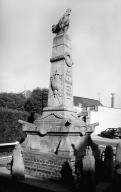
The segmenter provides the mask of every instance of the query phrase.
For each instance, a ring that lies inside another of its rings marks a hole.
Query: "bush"
[[[22,126],[18,122],[19,119],[24,120],[26,121],[28,117],[28,113],[23,111],[21,111],[5,108],[0,108],[0,143],[4,143],[11,142],[19,141],[25,137],[25,133],[22,130]]]

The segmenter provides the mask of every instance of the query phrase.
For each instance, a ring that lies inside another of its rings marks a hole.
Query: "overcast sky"
[[[5,92],[20,92],[26,89],[32,90],[38,87],[49,87],[50,63],[49,61],[51,56],[52,48],[52,41],[54,36],[51,31],[51,26],[57,23],[59,19],[64,13],[67,8],[71,8],[72,12],[70,18],[70,27],[68,33],[70,36],[72,43],[72,55],[74,63],[73,68],[73,91],[75,96],[78,96],[96,99],[100,96],[102,103],[107,106],[110,106],[110,93],[115,93],[115,107],[121,107],[121,0],[0,0],[0,91]]]

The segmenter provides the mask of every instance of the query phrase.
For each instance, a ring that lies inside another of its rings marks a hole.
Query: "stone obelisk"
[[[38,117],[33,124],[26,122],[18,121],[23,124],[23,129],[27,134],[27,138],[23,144],[24,148],[24,154],[25,166],[27,174],[33,175],[42,178],[60,178],[60,172],[65,162],[69,162],[71,167],[74,162],[74,149],[80,142],[81,137],[80,136],[83,129],[83,122],[77,117],[73,107],[73,87],[72,68],[73,64],[72,57],[71,42],[69,37],[67,33],[69,25],[69,18],[71,10],[67,9],[64,15],[59,21],[57,25],[52,25],[52,31],[55,35],[54,40],[53,38],[52,56],[50,60],[51,64],[50,80],[49,87],[48,104],[46,108],[44,108],[42,116]]]
[[[50,59],[51,63],[51,70],[50,83],[49,92],[48,103],[48,107],[52,107],[53,109],[57,107],[63,109],[61,108],[71,109],[73,106],[73,98],[72,71],[72,65],[73,65],[71,53],[71,43],[68,35],[64,33],[65,34],[60,34],[55,37],[54,38],[53,43],[52,58]]]
[[[48,108],[50,108],[52,110],[56,109],[60,109],[64,110],[65,109],[72,110],[73,106],[73,87],[72,82],[73,84],[72,77],[72,64],[73,66],[72,57],[71,42],[69,36],[68,37],[67,32],[69,25],[69,16],[71,11],[72,10],[68,9],[67,10],[63,17],[60,19],[58,24],[52,26],[52,32],[56,34],[56,35],[53,40],[52,57],[50,60],[51,61],[51,65],[50,84],[49,89],[48,104]]]
[[[49,89],[48,101],[48,105],[43,111],[43,115],[35,121],[35,125],[37,126],[37,130],[41,133],[46,134],[47,132],[48,137],[46,141],[47,145],[46,146],[44,141],[46,137],[43,138],[43,141],[41,141],[41,146],[43,146],[44,144],[44,151],[46,149],[46,151],[50,152],[55,151],[57,146],[60,141],[60,136],[61,138],[61,142],[58,148],[58,152],[61,153],[68,153],[73,150],[71,146],[68,142],[66,138],[73,133],[73,135],[76,134],[76,136],[80,134],[81,130],[81,122],[79,118],[77,118],[75,111],[74,113],[73,102],[73,88],[72,67],[73,65],[72,56],[71,41],[67,33],[67,32],[69,25],[69,18],[71,10],[67,9],[65,14],[63,16],[59,21],[57,25],[53,25],[52,27],[52,31],[55,35],[54,40],[53,38],[52,56],[50,60],[51,64],[50,80]],[[59,137],[56,136],[59,135]]]

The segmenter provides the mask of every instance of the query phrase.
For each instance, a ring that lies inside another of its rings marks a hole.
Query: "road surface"
[[[120,144],[121,140],[121,139],[117,139],[119,138],[115,139],[101,137],[97,135],[92,134],[91,137],[94,142],[99,145],[111,145],[112,147],[116,147],[119,142]]]

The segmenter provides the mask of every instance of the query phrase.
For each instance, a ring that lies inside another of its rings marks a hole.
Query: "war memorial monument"
[[[33,124],[23,121],[19,121],[23,127],[23,131],[27,133],[27,136],[25,140],[22,144],[23,148],[23,155],[25,167],[25,173],[41,179],[53,179],[57,180],[61,178],[62,169],[66,162],[72,170],[72,175],[76,174],[75,173],[75,160],[76,162],[75,152],[84,140],[85,138],[86,132],[88,132],[88,129],[93,129],[95,125],[85,124],[83,120],[77,116],[73,106],[73,83],[72,70],[73,66],[72,55],[71,41],[67,33],[69,26],[69,19],[71,11],[70,9],[67,9],[65,13],[62,17],[57,24],[52,26],[52,31],[55,35],[53,39],[52,53],[52,57],[50,58],[51,68],[49,86],[48,104],[46,108],[44,108],[42,115],[35,120]]]

